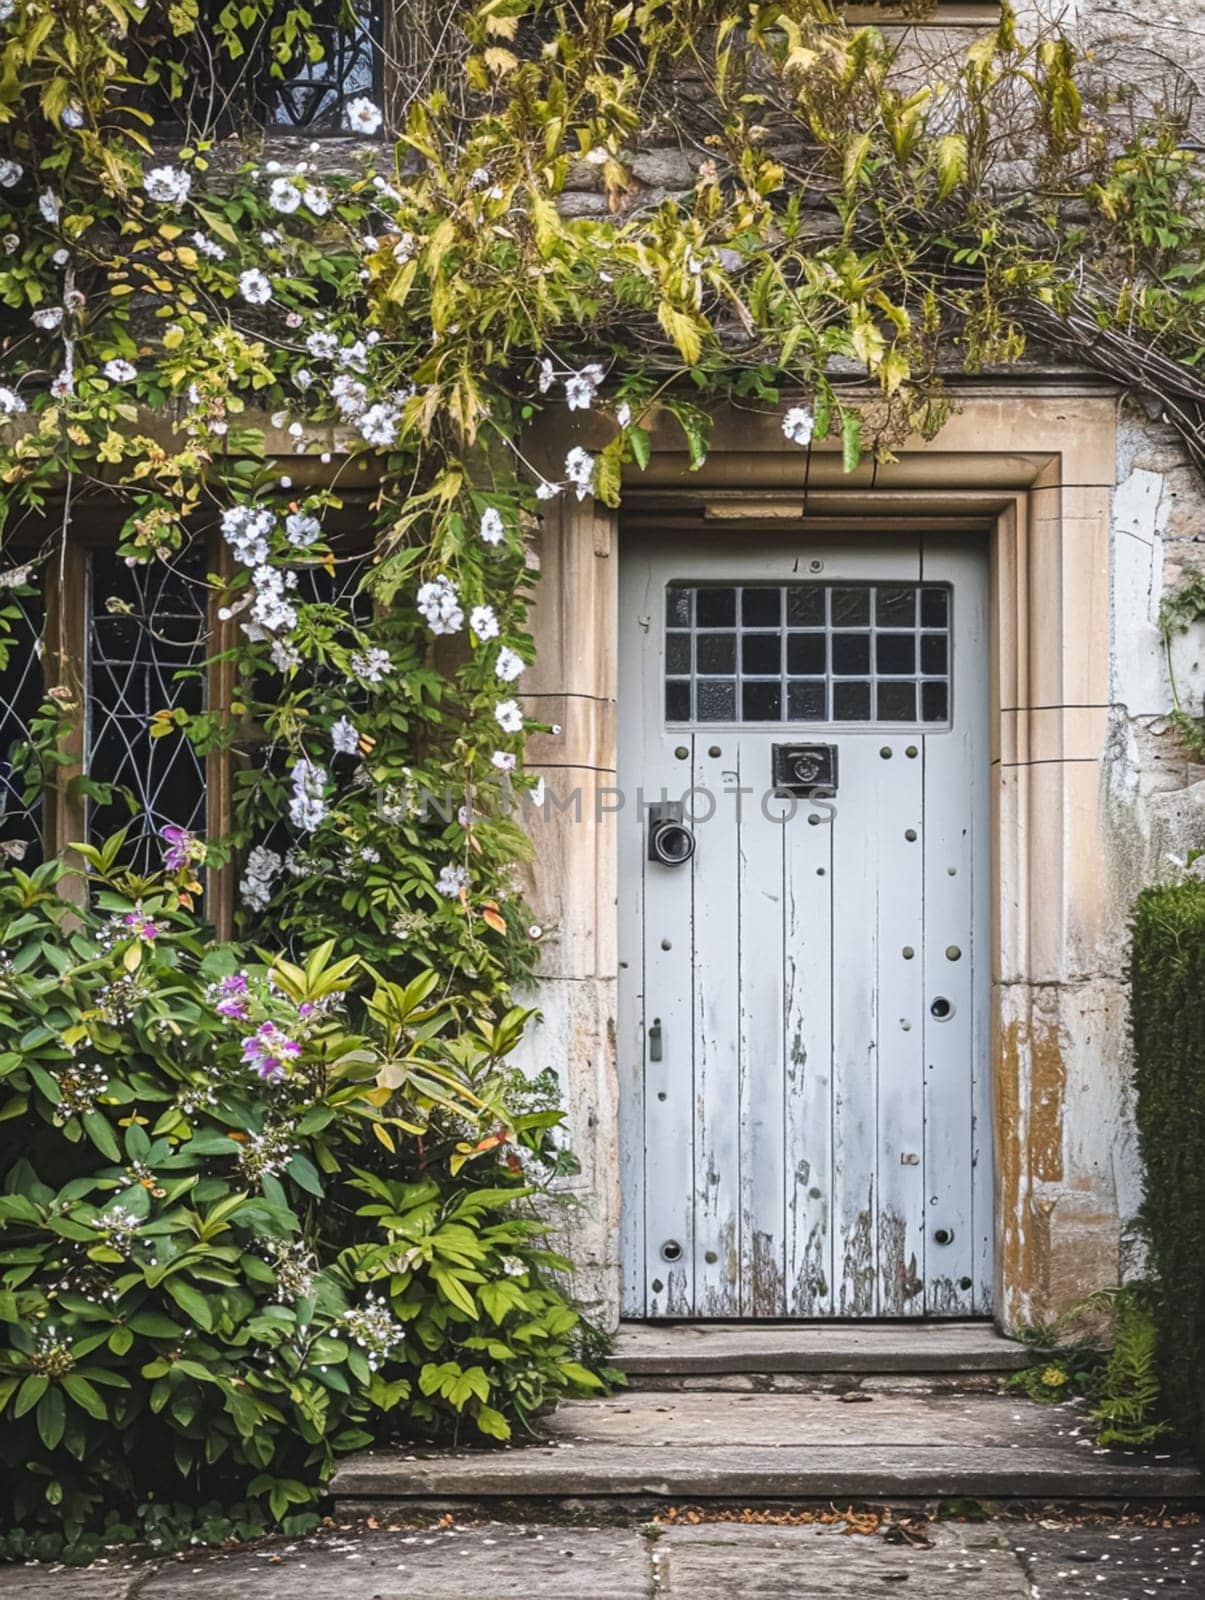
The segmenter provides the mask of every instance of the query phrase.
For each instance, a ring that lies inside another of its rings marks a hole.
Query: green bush
[[[1159,1289],[1157,1359],[1166,1408],[1205,1461],[1205,1067],[1205,882],[1192,881],[1144,890],[1134,913],[1130,984],[1138,1140],[1145,1171],[1144,1223]]]
[[[525,1201],[556,1160],[549,1138],[560,1117],[505,1066],[526,1014],[473,1021],[430,971],[400,987],[325,945],[297,964],[206,942],[187,905],[187,873],[134,881],[111,870],[112,853],[89,852],[100,891],[82,913],[61,898],[58,866],[0,879],[0,1148],[0,1493],[9,1509],[11,1553],[89,1546],[103,1524],[147,1527],[161,1502],[244,1507],[242,1515],[303,1525],[340,1454],[394,1436],[482,1435],[500,1439],[555,1397],[600,1384],[580,1360],[580,1321],[553,1280],[568,1264],[541,1246],[545,1226]],[[229,1527],[228,1513],[202,1512],[198,1525]]]

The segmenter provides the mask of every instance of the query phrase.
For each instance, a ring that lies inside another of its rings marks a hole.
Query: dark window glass
[[[833,673],[844,675],[870,672],[870,645],[869,636],[864,634],[833,634],[832,639]]]
[[[915,635],[910,634],[879,634],[876,638],[876,670],[882,674],[913,674],[916,669]]]
[[[696,594],[696,625],[702,628],[715,627],[731,627],[735,625],[735,591],[729,587],[725,589],[699,589]]]
[[[921,626],[926,627],[946,627],[948,619],[948,591],[943,588],[930,588],[921,590],[920,610],[921,614]]]
[[[353,98],[366,97],[379,106],[382,100],[382,87],[380,54],[382,6],[379,0],[311,0],[310,11],[323,52],[322,59],[311,64],[298,53],[288,66],[285,78],[268,100],[270,120],[277,124],[300,126],[315,130],[340,130],[344,106]]]
[[[826,714],[826,687],[824,682],[796,681],[788,685],[788,716],[790,720],[805,721],[824,721]]]
[[[849,681],[833,683],[833,718],[837,721],[865,721],[870,719],[870,685],[866,682]]]
[[[776,721],[781,718],[782,702],[780,685],[776,683],[747,682],[742,687],[742,714],[745,721]]]
[[[823,674],[826,669],[826,636],[822,634],[793,634],[788,636],[787,665],[788,671],[793,674]]]
[[[916,691],[914,683],[898,683],[880,682],[877,687],[877,718],[883,721],[901,721],[912,722],[916,720]]]
[[[745,626],[766,626],[779,627],[781,619],[781,590],[777,588],[753,588],[744,590],[742,594],[742,621]]]
[[[735,685],[730,681],[717,681],[701,680],[697,688],[697,715],[699,720],[710,721],[722,720],[731,721],[736,720],[736,706]]]
[[[159,829],[171,822],[203,835],[205,828],[205,765],[188,739],[177,733],[152,740],[148,724],[157,711],[179,708],[195,714],[205,709],[206,689],[202,667],[208,653],[206,567],[203,548],[196,544],[173,561],[130,568],[111,551],[95,551],[90,555],[88,591],[86,768],[90,779],[103,788],[89,799],[88,837],[96,843],[124,826],[129,829],[126,855],[134,869],[148,871],[160,865]]]
[[[948,645],[947,636],[943,634],[921,635],[920,655],[922,672],[930,675],[947,673]]]
[[[41,652],[45,611],[35,572],[8,566],[0,593],[0,818],[0,841],[6,848],[6,856],[28,870],[41,861],[39,770],[29,743],[31,723],[45,694]],[[27,582],[13,581],[26,576]]]
[[[679,587],[669,587],[666,592],[666,624],[671,627],[689,627],[691,620],[691,590]]]
[[[911,627],[915,625],[916,611],[916,588],[911,586],[896,588],[879,588],[876,592],[876,622],[879,627]]]
[[[672,674],[689,673],[691,668],[690,656],[691,636],[687,633],[668,633],[666,640],[666,671]]]
[[[676,681],[667,681],[665,689],[666,699],[666,716],[669,721],[686,721],[690,719],[691,711],[690,682]]]
[[[942,682],[923,682],[922,687],[922,721],[947,721],[949,713],[949,696],[947,683]]]
[[[779,674],[781,670],[781,635],[777,633],[751,634],[742,634],[742,671],[746,674]]]
[[[736,668],[736,634],[702,634],[698,636],[696,648],[697,670],[700,674],[719,674],[734,673]]]
[[[831,621],[834,627],[865,625],[869,623],[870,594],[868,589],[833,589],[831,597],[832,610]]]
[[[787,591],[787,620],[789,625],[822,627],[826,624],[825,605],[825,585],[798,585],[789,587]]]

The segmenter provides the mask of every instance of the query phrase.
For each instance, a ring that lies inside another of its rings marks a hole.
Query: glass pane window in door
[[[822,583],[701,585],[679,582],[667,586],[664,649],[667,721],[679,722],[944,724],[950,707],[949,589],[939,585]]]
[[[135,870],[149,871],[160,865],[160,829],[174,823],[200,835],[205,832],[205,763],[187,737],[179,732],[152,739],[149,726],[156,713],[177,708],[196,715],[207,707],[204,663],[209,652],[204,548],[196,544],[171,562],[129,567],[111,551],[96,550],[89,555],[86,649],[87,699],[85,765],[93,790],[88,799],[88,835],[96,843],[122,828],[128,828],[126,857]]]

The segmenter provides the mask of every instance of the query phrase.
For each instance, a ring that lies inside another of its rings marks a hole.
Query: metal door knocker
[[[833,745],[805,744],[774,744],[772,748],[772,781],[775,796],[815,798],[834,796],[837,791],[837,747]]]

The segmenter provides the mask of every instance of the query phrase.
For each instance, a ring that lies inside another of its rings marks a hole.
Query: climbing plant
[[[1201,187],[1174,104],[1093,84],[1074,40],[1051,26],[1023,35],[1006,3],[998,25],[926,68],[878,28],[847,26],[828,0],[502,1],[401,11],[377,54],[377,86],[338,102],[342,139],[279,138],[263,124],[305,66],[311,97],[333,105],[324,66],[361,49],[357,7],[172,0],[0,0],[0,481],[4,486],[0,652],[16,648],[19,602],[51,574],[63,585],[73,542],[112,517],[118,556],[136,573],[167,568],[199,591],[209,663],[227,688],[209,705],[170,694],[149,715],[153,741],[190,745],[228,777],[228,806],[203,838],[179,816],[164,831],[174,912],[205,915],[203,868],[234,874],[236,953],[199,922],[187,932],[188,1006],[202,1016],[211,975],[308,969],[314,947],[358,964],[340,1002],[355,1037],[375,1037],[378,982],[433,981],[442,1029],[491,1040],[548,931],[532,923],[515,872],[525,853],[521,807],[541,797],[523,762],[532,535],[557,500],[619,502],[623,477],[648,465],[655,429],[678,429],[698,467],[717,400],[777,408],[804,480],[814,444],[833,438],[848,470],[940,429],[953,403],[942,374],[1015,363],[1035,335],[1159,400],[1196,460],[1202,461]],[[426,1193],[393,1193],[387,1151],[450,1207],[465,1183],[513,1173],[519,1114],[492,1084],[497,1055],[464,1042],[450,1048],[461,1105],[429,1095],[412,1126],[376,1134],[364,1190],[390,1228],[428,1230]],[[140,1134],[114,1156],[67,1107],[64,1072],[75,1050],[129,1051],[84,1002],[44,1022],[48,1061],[7,1058],[7,1116],[63,1126],[102,1170],[66,1169],[68,1199],[109,1194],[123,1161],[148,1161]],[[61,626],[46,633],[46,701],[16,762],[26,798],[48,783],[70,802],[123,803],[111,773],[81,769],[77,728],[87,688]],[[44,882],[9,859],[7,940],[32,938],[30,908],[111,879],[122,918],[145,918],[160,881],[144,866],[121,878],[121,840],[102,860],[66,836]],[[473,1379],[442,1302],[427,1344],[456,1343],[458,1369],[404,1380],[488,1422],[590,1378],[568,1349],[551,1378]],[[63,911],[5,981],[21,1016],[63,963],[101,961]],[[9,1223],[49,1228],[63,1196],[28,1164],[8,1171]],[[292,1239],[298,1210],[253,1175],[228,1224]],[[97,1081],[88,1112],[133,1129],[171,1064],[155,1056],[126,1100]],[[690,154],[691,182],[672,193],[641,188],[632,154],[652,140]],[[51,1390],[72,1368],[11,1389],[14,1405],[47,1417],[51,1455],[69,1435]],[[353,1396],[334,1444],[312,1416],[307,1472],[361,1438],[370,1403]],[[541,420],[590,421],[554,471],[532,465]],[[334,1338],[351,1284],[376,1281],[339,1256],[322,1336]],[[464,1321],[491,1315],[475,1278],[449,1299]],[[164,1163],[182,1159],[181,1123],[144,1135]],[[227,1318],[235,1345],[263,1296],[250,1287]],[[236,1080],[220,1080],[218,1121],[247,1116]],[[231,1448],[259,1461],[228,1392]],[[588,217],[566,215],[569,188],[600,196]],[[407,1283],[390,1282],[392,1314],[417,1316]],[[24,1322],[46,1322],[45,1285],[19,1307]],[[149,622],[117,594],[108,605],[135,632]],[[290,1083],[301,1057],[276,1055],[270,1076]],[[385,1072],[371,1106],[387,1115],[396,1083]],[[567,1328],[553,1298],[539,1301],[557,1341]],[[294,1490],[241,1488],[280,1508]],[[171,1209],[152,1171],[141,1194]],[[126,923],[122,950],[148,943]]]

